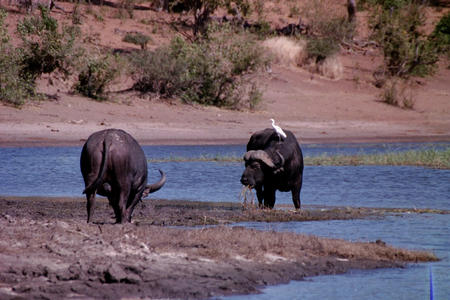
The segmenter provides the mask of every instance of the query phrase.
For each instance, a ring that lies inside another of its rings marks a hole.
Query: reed
[[[398,152],[394,152],[370,154],[342,155],[335,155],[325,154],[317,156],[305,156],[304,161],[306,166],[348,166],[371,165],[413,166],[418,166],[442,169],[450,169],[450,147],[442,150],[438,149],[417,150],[413,150]],[[167,158],[149,159],[150,163],[175,162],[244,162],[241,156],[224,156],[218,155],[214,156],[208,155],[202,155],[197,157],[177,157],[173,156]]]
[[[420,166],[441,169],[450,169],[450,148],[443,150],[430,149],[424,150],[414,150],[398,152],[381,153],[373,154],[341,155],[328,155],[326,154],[318,156],[305,158],[305,165],[342,166],[373,165],[411,166]]]

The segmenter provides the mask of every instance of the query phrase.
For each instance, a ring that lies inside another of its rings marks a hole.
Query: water
[[[303,281],[293,281],[286,285],[279,285],[266,288],[261,295],[253,295],[229,297],[223,299],[234,300],[248,299],[252,300],[273,299],[389,299],[429,299],[430,292],[429,285],[430,267],[433,277],[434,299],[450,299],[450,216],[434,214],[406,214],[401,217],[391,216],[382,219],[370,220],[331,221],[321,222],[258,223],[252,222],[236,224],[242,226],[263,230],[287,231],[333,238],[340,238],[352,241],[373,241],[380,239],[391,245],[411,249],[433,251],[442,261],[424,264],[413,264],[404,269],[384,269],[364,271],[356,270],[346,274],[314,277]]]
[[[304,186],[301,193],[302,204],[344,206],[393,207],[450,209],[450,201],[447,201],[450,194],[450,171],[415,167],[368,166],[354,167],[314,167],[306,166],[304,173]],[[44,147],[42,148],[0,148],[0,195],[35,196],[80,196],[84,186],[79,167],[79,158],[82,147]],[[205,201],[238,201],[241,185],[239,180],[244,168],[243,163],[193,162],[162,162],[149,164],[149,182],[155,182],[160,178],[157,169],[161,169],[167,173],[167,183],[162,189],[149,197]],[[245,145],[235,146],[145,146],[144,151],[150,160],[174,157],[225,156],[242,156],[245,151]],[[420,144],[407,143],[403,144],[363,145],[358,144],[336,145],[303,145],[304,156],[312,156],[324,153],[338,153],[342,154],[382,152],[387,151],[444,147],[448,147],[449,143],[431,144]],[[277,203],[293,204],[290,193],[277,192]]]
[[[386,269],[366,271],[354,271],[343,275],[314,277],[309,280],[265,288],[264,294],[240,297],[230,299],[429,299],[429,268],[431,267],[434,283],[434,299],[450,299],[450,219],[449,215],[425,214],[406,214],[402,217],[392,216],[381,219],[315,222],[263,223],[245,223],[240,225],[265,230],[290,231],[357,241],[373,241],[379,238],[392,245],[406,248],[431,250],[443,260],[437,263],[412,265],[404,269]],[[304,184],[301,195],[303,204],[316,205],[450,209],[450,170],[439,170],[417,167],[367,166],[353,167],[308,167],[304,170]],[[44,147],[40,148],[0,148],[0,195],[33,196],[80,196],[84,186],[79,167],[80,147]],[[207,201],[237,201],[241,188],[239,180],[244,167],[241,163],[195,162],[163,162],[149,164],[149,182],[157,181],[159,177],[158,168],[167,172],[167,183],[161,190],[151,195],[150,198],[180,199]],[[450,147],[448,143],[426,144],[403,143],[399,144],[382,144],[307,145],[302,147],[304,155],[374,153],[415,149],[442,148]],[[246,150],[244,145],[229,146],[146,146],[144,151],[149,159],[161,159],[173,157],[226,156],[242,156]],[[292,204],[290,193],[278,193],[276,203]]]

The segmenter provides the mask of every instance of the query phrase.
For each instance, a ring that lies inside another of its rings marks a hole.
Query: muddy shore
[[[0,197],[0,299],[54,299],[157,298],[202,299],[224,295],[256,293],[266,285],[285,283],[291,280],[301,280],[308,276],[343,273],[351,269],[367,269],[393,267],[401,267],[408,263],[431,261],[437,260],[434,254],[393,248],[379,240],[367,243],[351,242],[290,233],[266,232],[226,225],[241,221],[290,221],[365,218],[378,218],[395,211],[355,208],[322,208],[306,207],[300,214],[281,207],[273,211],[245,209],[238,203],[215,203],[157,200],[145,201],[137,207],[132,225],[113,225],[112,211],[104,199],[97,201],[93,224],[86,224],[85,199],[76,198]]]

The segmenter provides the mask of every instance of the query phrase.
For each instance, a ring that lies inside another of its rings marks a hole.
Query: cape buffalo
[[[88,139],[84,145],[81,154],[80,165],[85,184],[85,189],[82,193],[86,194],[87,204],[87,222],[89,223],[93,210],[96,194],[102,195],[107,197],[114,211],[117,223],[127,222],[131,222],[131,217],[135,207],[141,199],[149,194],[158,190],[165,184],[166,178],[165,173],[159,170],[161,177],[159,181],[151,185],[147,185],[147,160],[141,147],[133,137],[124,131],[119,129],[108,129],[93,133]]]
[[[285,191],[291,191],[294,205],[296,209],[300,209],[300,193],[302,185],[303,173],[304,168],[302,151],[294,135],[291,131],[285,130],[287,137],[281,141],[274,129],[267,128],[252,135],[247,145],[247,151],[244,156],[245,168],[241,178],[241,183],[251,188],[255,188],[260,208],[261,207],[273,208],[275,201],[275,196],[276,190]]]

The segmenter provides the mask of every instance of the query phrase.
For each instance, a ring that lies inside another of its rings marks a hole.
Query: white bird
[[[281,141],[281,137],[285,138],[288,136],[285,133],[279,126],[275,125],[275,123],[274,119],[270,119],[272,122],[272,126],[276,132],[278,136],[280,141]]]

